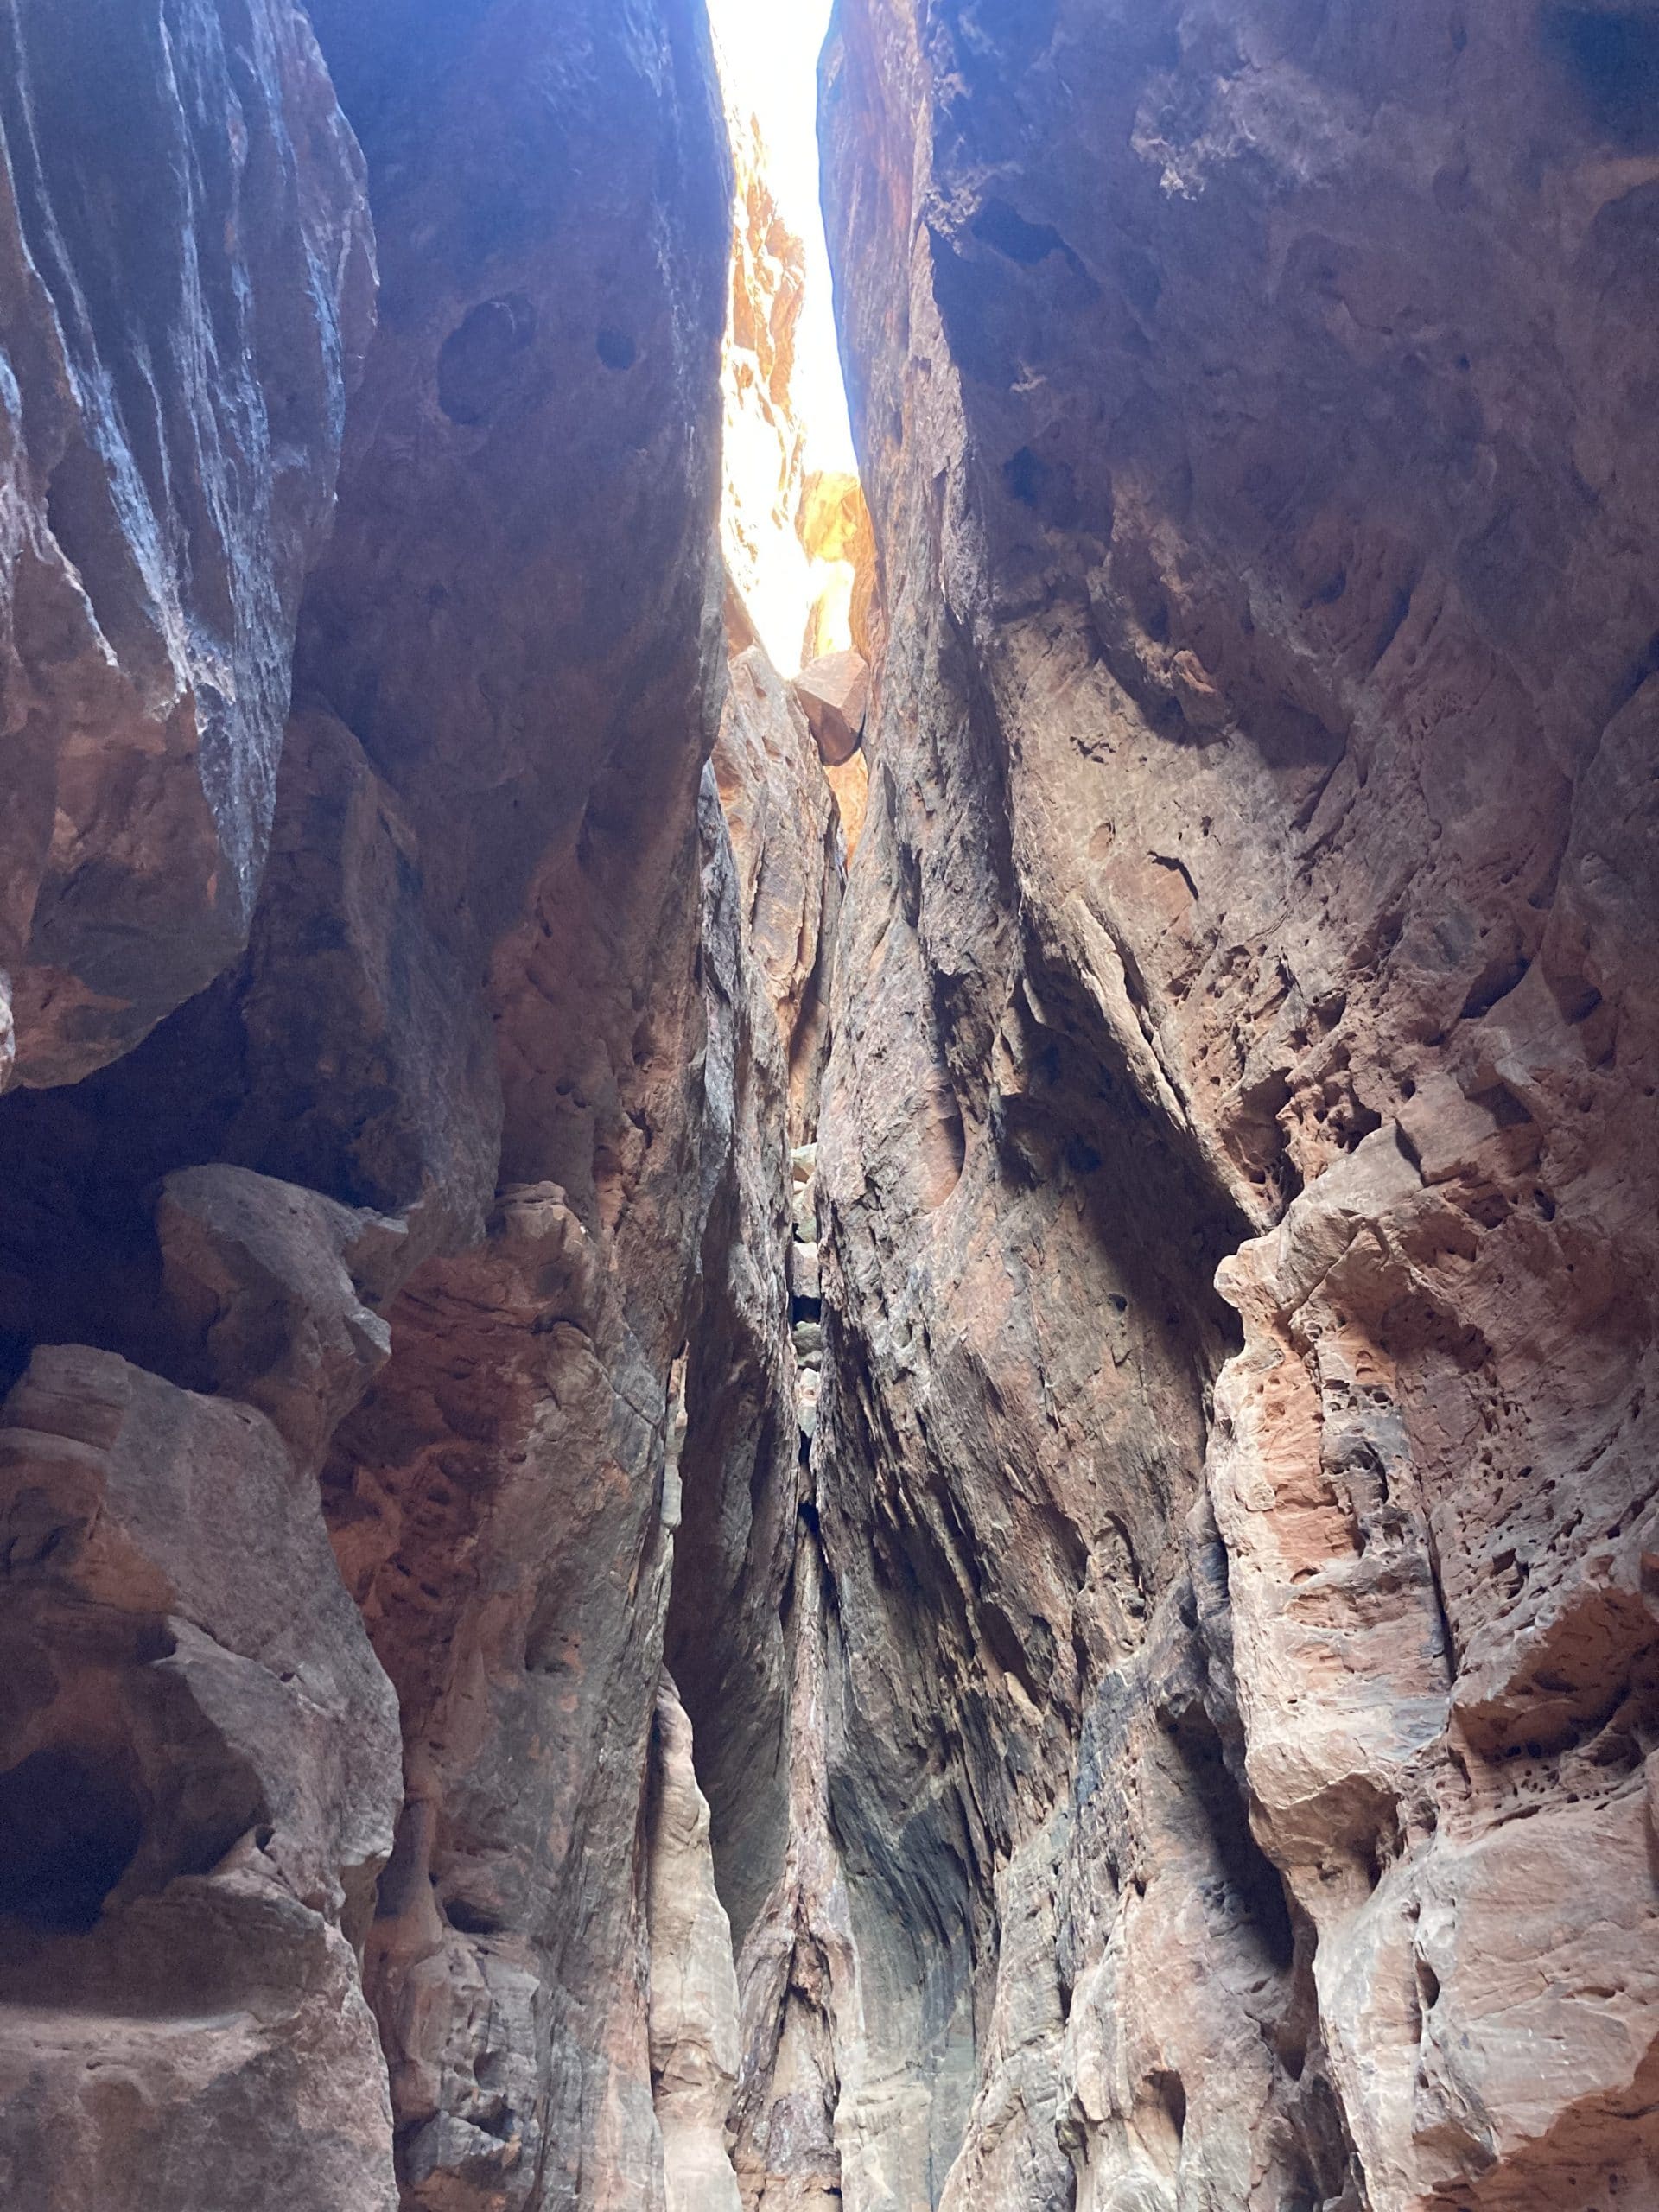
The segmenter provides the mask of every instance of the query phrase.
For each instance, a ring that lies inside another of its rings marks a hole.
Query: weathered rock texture
[[[730,181],[706,27],[696,6],[334,4],[293,11],[156,5],[10,10],[0,29],[26,61],[2,94],[22,229],[4,327],[16,466],[6,709],[20,764],[12,835],[59,827],[7,864],[25,1071],[38,1084],[0,1107],[8,1200],[0,1234],[8,1689],[0,1745],[0,2196],[42,2207],[652,2208],[735,2200],[721,2099],[737,2063],[737,1996],[721,1891],[756,1909],[781,1876],[787,1822],[785,1594],[803,1474],[788,1283],[790,1110],[815,1095],[828,981],[818,937],[840,883],[834,810],[804,723],[764,667],[721,753],[748,793],[735,857],[709,759],[727,704],[715,527]],[[372,232],[382,275],[378,330],[362,361]],[[707,1775],[690,1773],[687,1711],[708,1729]]]
[[[23,1080],[0,1103],[0,2200],[47,2212],[1636,2212],[1659,2201],[1659,1516],[1652,1502],[1659,1159],[1659,29],[1646,9],[1465,14],[1452,0],[843,0],[826,71],[830,197],[869,516],[855,486],[804,482],[788,377],[797,257],[743,147],[734,278],[730,167],[696,0],[0,0],[0,903]],[[734,589],[718,517],[722,331],[770,475]],[[772,659],[746,604],[764,539],[798,555]],[[837,689],[790,686],[797,644],[846,651]]]
[[[848,2207],[1597,2209],[1659,2197],[1653,2114],[1659,2031],[1652,1425],[1659,591],[1647,556],[1659,465],[1649,390],[1659,230],[1658,22],[1647,10],[1090,4],[843,0],[824,73],[832,241],[886,602],[868,825],[849,884],[819,1159],[826,1367],[815,1469],[828,1578],[818,1738],[853,1955],[815,1993]]]
[[[9,0],[0,13],[0,716],[8,772],[0,849],[0,953],[21,1077],[34,1084],[70,1082],[118,1054],[218,973],[245,941],[271,821],[300,590],[330,515],[346,390],[369,334],[374,268],[359,158],[303,16],[285,0]]]
[[[315,1474],[277,1426],[247,1402],[197,1395],[106,1352],[62,1345],[41,1350],[6,1402],[0,1437],[8,1694],[0,1788],[0,2174],[10,2202],[59,2212],[92,2203],[122,2212],[165,2201],[191,2209],[290,2200],[388,2212],[395,2203],[385,2071],[350,1945],[363,1941],[401,1789],[396,1700],[336,1572],[318,1505]],[[266,1308],[264,1352],[292,1365],[278,1300]],[[299,1217],[289,1248],[316,1274],[327,1265]],[[296,1216],[323,1204],[297,1192]]]
[[[775,1016],[789,1088],[789,1127],[793,1142],[807,1141],[817,1124],[819,1085],[827,1045],[827,1002],[841,893],[836,810],[829,786],[820,774],[811,732],[793,685],[785,683],[761,649],[750,647],[732,657],[729,686],[713,766],[736,862],[741,934],[759,966]]]

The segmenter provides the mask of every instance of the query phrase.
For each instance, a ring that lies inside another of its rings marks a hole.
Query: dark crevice
[[[105,1753],[88,1754],[67,1746],[42,1747],[0,1775],[0,1914],[48,1931],[70,1932],[88,1929],[97,1922],[105,1899],[136,1858],[143,1837],[144,1820],[133,1785]]]
[[[1648,151],[1659,145],[1659,15],[1647,8],[1616,9],[1555,5],[1545,8],[1541,18],[1545,42],[1564,64],[1577,90],[1585,114],[1597,135],[1628,153]]]
[[[1526,956],[1518,952],[1492,959],[1471,987],[1460,1008],[1459,1020],[1479,1020],[1518,987],[1532,963]]]
[[[1230,1897],[1258,1936],[1265,1958],[1276,1972],[1288,1974],[1296,1959],[1296,1944],[1281,1876],[1255,1840],[1239,1787],[1230,1771],[1220,1738],[1199,1707],[1191,1707],[1171,1722],[1170,1737],[1184,1764],[1195,1801],[1202,1808]]]
[[[1055,252],[1076,259],[1062,237],[1051,225],[1030,223],[1004,200],[992,199],[980,209],[970,226],[974,237],[1022,266],[1033,267]]]

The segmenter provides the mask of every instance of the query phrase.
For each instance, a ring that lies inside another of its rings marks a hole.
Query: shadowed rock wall
[[[296,13],[166,6],[11,10],[5,128],[22,226],[3,324],[17,442],[9,723],[58,842],[9,870],[23,1071],[64,1085],[0,1103],[8,1206],[0,1237],[8,1693],[0,1753],[0,2194],[18,2203],[340,2208],[677,2205],[722,2141],[720,2065],[734,2066],[736,1988],[682,1708],[661,1671],[677,1526],[686,1527],[688,1623],[752,1585],[730,1738],[772,1744],[780,1777],[753,1840],[718,1750],[728,1643],[683,1634],[687,1703],[710,1725],[717,1843],[764,1892],[782,1855],[781,1657],[766,1672],[764,1613],[788,1571],[801,1463],[787,1288],[789,1095],[810,1086],[819,911],[839,878],[832,810],[799,716],[759,717],[741,874],[709,765],[727,694],[715,524],[730,177],[705,25],[692,5],[320,6]],[[784,861],[790,779],[811,777],[804,848]],[[378,327],[367,342],[371,235],[381,265]]]
[[[245,942],[270,828],[301,587],[330,518],[346,394],[368,337],[375,276],[361,162],[302,15],[271,0],[176,0],[130,8],[113,0],[10,0],[0,14],[0,337],[7,367],[0,384],[0,721],[10,764],[1,855],[0,955],[10,1008],[5,1056],[32,1084],[69,1083],[119,1054],[218,972]]]

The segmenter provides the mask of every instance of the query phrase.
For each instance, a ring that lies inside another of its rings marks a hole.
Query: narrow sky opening
[[[831,281],[821,212],[817,109],[817,63],[828,29],[833,0],[709,0],[709,12],[730,96],[757,119],[767,154],[767,171],[784,219],[804,241],[807,285],[798,340],[795,391],[798,410],[805,429],[809,469],[856,470],[833,315]]]

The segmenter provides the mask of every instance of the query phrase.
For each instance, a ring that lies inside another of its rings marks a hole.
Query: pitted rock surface
[[[1653,2191],[1654,1892],[1620,1872],[1646,1835],[1656,1619],[1643,1580],[1651,1484],[1656,628],[1659,601],[1633,549],[1659,477],[1659,444],[1642,406],[1659,140],[1622,57],[1653,50],[1646,16],[1173,5],[1007,10],[848,0],[824,65],[830,206],[855,412],[887,595],[868,822],[848,886],[820,1153],[827,1375],[815,1465],[845,1671],[824,1737],[861,1974],[890,1993],[839,2021],[843,2181],[856,2203],[1587,2208]]]
[[[823,73],[827,202],[861,478],[805,476],[792,377],[800,265],[745,118],[734,163],[698,0],[0,0],[1,939],[22,1075],[0,1107],[0,2200],[52,2212],[1637,2212],[1659,2201],[1659,1535],[1652,1411],[1659,1140],[1659,457],[1651,360],[1659,232],[1659,36],[1645,4],[1472,12],[1448,0],[840,0]]]

